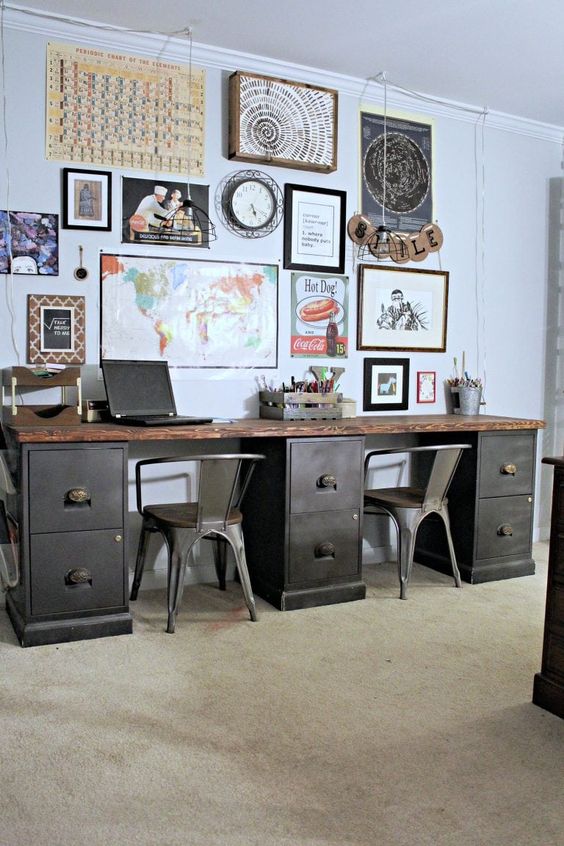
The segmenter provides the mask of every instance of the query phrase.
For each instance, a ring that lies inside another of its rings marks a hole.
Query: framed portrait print
[[[346,191],[344,191],[290,184],[285,184],[284,257],[284,268],[289,269],[317,272],[343,273],[345,256]]]
[[[28,363],[73,364],[82,364],[85,360],[85,298],[81,296],[39,295],[29,294],[28,299]]]
[[[360,265],[358,280],[358,305],[357,350],[386,350],[446,352],[446,341],[449,273],[445,271],[434,271],[386,267],[371,265]]]
[[[229,77],[229,159],[328,173],[337,169],[337,122],[338,94],[336,90],[259,74],[237,71]]]
[[[434,403],[436,400],[436,371],[417,371],[417,403]]]
[[[409,389],[409,371],[410,363],[408,358],[397,359],[391,358],[369,358],[364,360],[363,411],[391,411],[404,410],[408,409]]]
[[[96,230],[111,231],[111,172],[63,168],[63,218],[62,227],[66,229]]]

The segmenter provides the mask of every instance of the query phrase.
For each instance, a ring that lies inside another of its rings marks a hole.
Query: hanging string
[[[91,21],[84,21],[79,19],[73,18],[71,24],[88,29],[95,29],[123,34],[124,33],[148,35],[160,35],[169,37],[176,36],[187,36],[191,30],[189,26],[178,30],[166,31],[147,29],[135,29]],[[21,7],[17,7],[17,13],[24,14],[33,17],[39,17],[43,19],[58,21],[68,24],[68,17],[54,13],[44,11],[40,11]]]
[[[5,162],[6,208],[5,234],[4,238],[6,246],[7,274],[5,297],[7,307],[10,318],[10,337],[18,366],[22,360],[16,338],[16,314],[14,300],[13,260],[11,235],[10,200],[10,190],[11,178],[8,153],[9,149],[7,127],[7,105],[5,51],[5,31],[4,24],[5,2],[1,0],[0,7],[0,39],[2,82],[2,107],[3,129],[3,142]]]
[[[384,85],[384,112],[383,123],[384,145],[383,179],[383,192],[382,215],[382,225],[385,226],[386,188],[387,190],[387,81],[385,73],[383,72],[382,77]]]

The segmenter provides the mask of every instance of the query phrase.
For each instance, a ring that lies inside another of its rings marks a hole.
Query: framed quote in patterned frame
[[[28,299],[28,339],[27,362],[33,364],[82,364],[85,360],[85,300],[84,296],[40,295],[29,294]]]
[[[229,159],[260,163],[328,173],[337,169],[337,120],[338,94],[335,90],[263,75],[237,71],[229,77]]]

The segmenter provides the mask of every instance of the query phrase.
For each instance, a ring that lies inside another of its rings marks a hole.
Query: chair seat
[[[145,506],[143,510],[143,516],[154,519],[154,520],[171,528],[195,528],[197,524],[197,515],[198,503],[173,503],[169,504],[158,504]],[[236,508],[230,509],[226,523],[228,525],[234,525],[242,522],[242,515],[240,510]],[[223,522],[220,518],[213,525],[219,529]],[[212,528],[212,524],[210,524],[210,531]]]
[[[412,487],[399,487],[395,488],[372,489],[364,491],[364,501],[365,505],[370,506],[371,502],[377,500],[381,503],[400,508],[421,508],[425,497],[425,490],[420,488]]]

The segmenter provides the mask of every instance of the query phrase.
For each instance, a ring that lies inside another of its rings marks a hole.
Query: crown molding
[[[106,50],[113,48],[123,52],[161,58],[165,50],[167,60],[179,63],[189,63],[189,45],[186,38],[157,33],[139,32],[104,25],[80,18],[69,19],[29,7],[5,3],[2,16],[4,28],[29,32],[46,38],[69,39]],[[381,84],[306,66],[193,42],[192,47],[192,62],[198,66],[230,72],[243,69],[252,72],[299,80],[310,84],[337,89],[339,93],[358,98],[364,104],[383,105],[383,88]],[[485,107],[434,98],[421,92],[404,93],[394,90],[393,84],[389,81],[387,99],[389,108],[416,110],[430,116],[447,118],[476,124]],[[563,144],[564,128],[504,113],[486,110],[485,127],[559,144]]]

